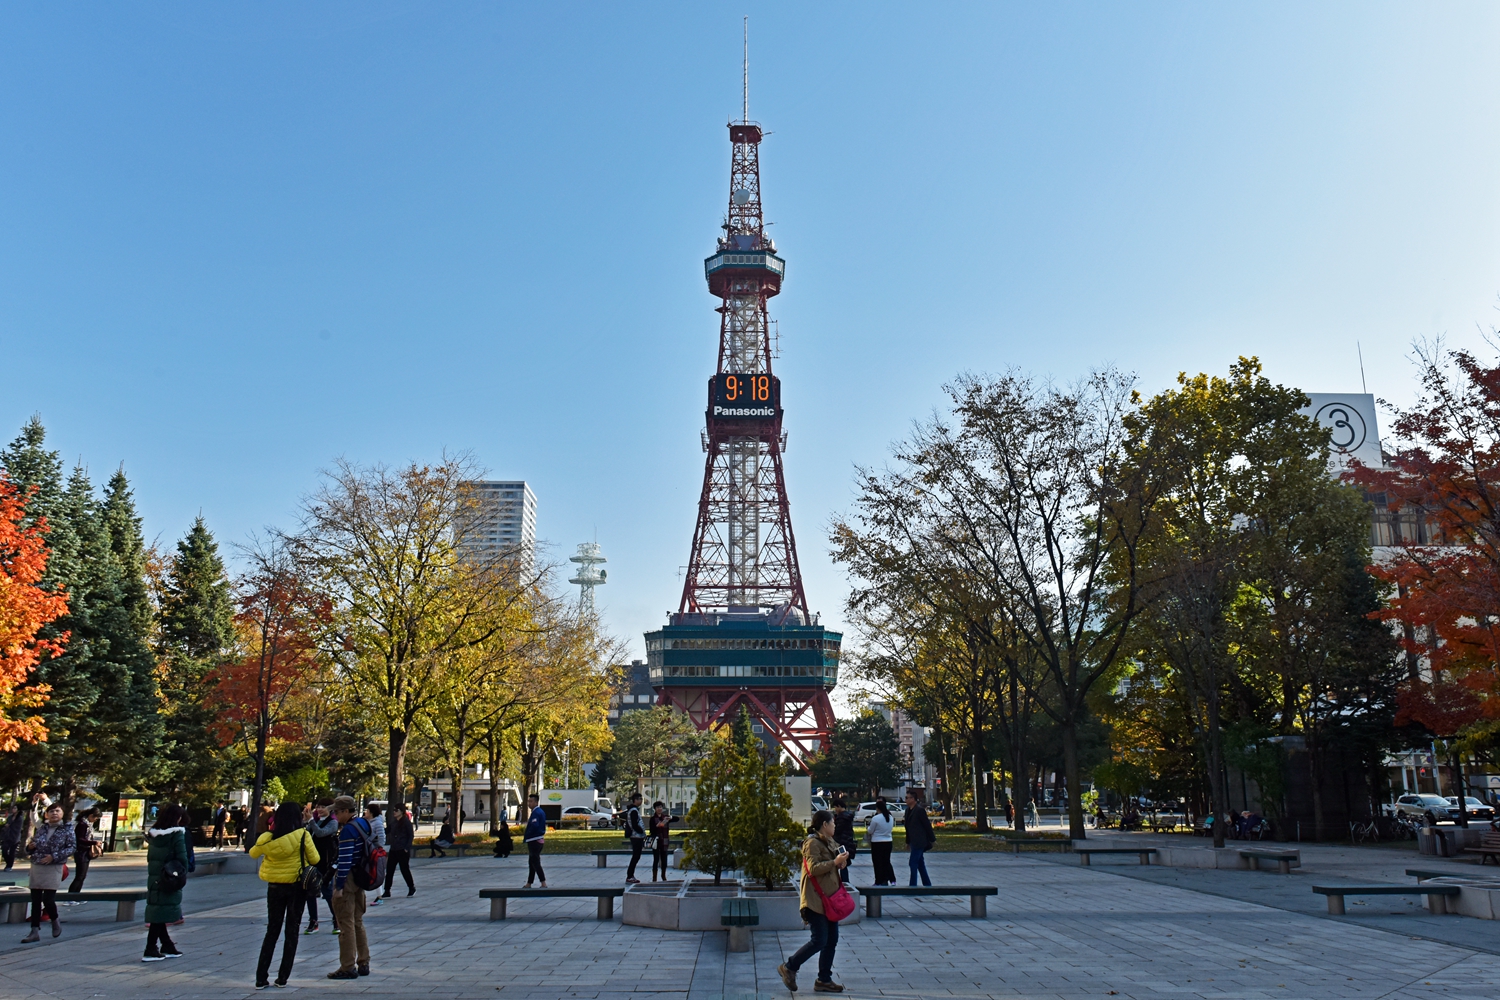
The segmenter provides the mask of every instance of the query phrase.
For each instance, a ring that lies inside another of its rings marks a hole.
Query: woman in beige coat
[[[834,817],[828,810],[819,810],[813,816],[808,836],[802,846],[803,863],[800,896],[801,915],[811,932],[810,940],[777,970],[789,991],[797,992],[796,972],[815,953],[819,954],[818,972],[813,992],[843,992],[843,987],[832,980],[831,970],[838,939],[838,923],[825,917],[822,897],[832,895],[842,887],[837,873],[849,864],[849,855],[834,840]]]

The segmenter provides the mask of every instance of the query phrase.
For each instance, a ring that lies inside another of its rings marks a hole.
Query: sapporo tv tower
[[[704,444],[707,456],[697,521],[680,606],[662,629],[645,634],[650,678],[659,703],[684,711],[701,731],[733,721],[743,705],[798,766],[806,766],[808,754],[827,746],[834,720],[828,693],[836,684],[842,634],[823,629],[809,610],[799,570],[783,470],[784,435],[780,380],[773,373],[767,302],[780,291],[786,265],[764,230],[758,156],[763,129],[748,120],[748,97],[741,122],[729,124],[732,158],[727,218],[715,253],[704,262],[709,291],[721,301],[717,373],[709,379]]]

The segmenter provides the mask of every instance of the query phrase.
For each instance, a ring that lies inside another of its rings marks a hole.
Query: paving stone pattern
[[[986,921],[969,920],[967,898],[885,901],[885,918],[845,928],[834,972],[855,997],[1072,998],[1078,997],[1263,998],[1485,998],[1500,996],[1500,955],[1364,925],[1127,877],[1118,872],[1026,857],[944,854],[928,857],[936,882],[984,882],[1001,887]],[[750,953],[727,953],[725,934],[668,932],[596,921],[594,900],[515,900],[507,922],[490,922],[478,888],[522,882],[525,857],[438,860],[418,867],[418,895],[390,899],[367,916],[374,975],[352,982],[329,982],[323,975],[336,966],[336,940],[326,932],[302,937],[290,991],[324,996],[486,998],[585,998],[589,1000],[745,1000],[786,996],[774,967],[805,940],[803,932],[756,932]],[[251,875],[221,875],[189,881],[187,923],[173,932],[185,959],[141,965],[144,926],[113,924],[104,909],[64,908],[64,937],[22,947],[23,926],[0,924],[0,999],[239,998],[252,995],[253,968],[265,921],[261,888]],[[582,856],[546,859],[554,885],[594,885],[623,878]],[[102,870],[99,885],[140,883],[140,864],[117,863]],[[815,962],[802,969],[802,991],[810,996]],[[1221,872],[1223,878],[1276,878],[1274,874]],[[1486,924],[1457,917],[1413,918]],[[869,875],[861,857],[855,881]]]

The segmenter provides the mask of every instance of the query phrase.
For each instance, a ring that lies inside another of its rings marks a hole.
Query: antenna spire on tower
[[[748,16],[744,16],[744,46],[742,95],[743,93],[742,123],[748,123]]]

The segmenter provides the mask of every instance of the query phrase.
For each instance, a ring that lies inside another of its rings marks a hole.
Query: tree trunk
[[[989,761],[975,754],[973,761],[974,772],[973,776],[975,805],[975,831],[987,831],[989,827],[985,797],[985,792],[988,786],[981,780],[981,775],[989,772]],[[980,763],[985,765],[984,772],[979,769]]]
[[[1062,739],[1064,755],[1064,772],[1068,803],[1070,838],[1074,840],[1086,840],[1086,831],[1084,826],[1081,796],[1078,791],[1080,787],[1080,767],[1078,754],[1076,722],[1071,719],[1062,727]]]
[[[404,761],[408,738],[408,731],[393,726],[389,730],[388,781],[387,803],[389,808],[404,809]]]
[[[1467,829],[1469,825],[1468,820],[1466,798],[1466,781],[1462,767],[1461,753],[1454,752],[1451,758],[1457,786],[1455,794],[1459,811],[1458,826]]]
[[[250,806],[250,812],[247,818],[247,835],[245,839],[244,848],[247,852],[255,843],[258,838],[257,827],[262,803],[265,778],[265,755],[268,736],[267,728],[263,723],[257,726],[255,755],[255,773]]]
[[[1208,737],[1208,763],[1210,786],[1213,844],[1217,850],[1225,847],[1226,793],[1223,771],[1222,733],[1218,716],[1219,703],[1216,678],[1210,682],[1207,701],[1208,707],[1207,733]],[[1211,679],[1214,672],[1210,671]]]
[[[486,743],[488,754],[490,821],[490,833],[494,835],[499,833],[499,780],[498,773],[499,761],[498,742],[492,732],[487,738]]]
[[[71,824],[73,813],[74,802],[76,795],[76,785],[75,778],[70,775],[62,780],[59,794],[58,803],[63,807],[64,821]]]

